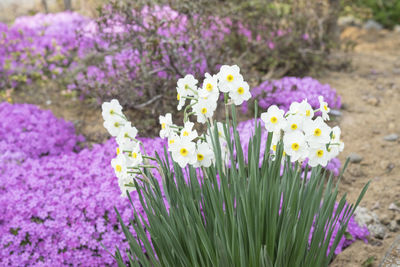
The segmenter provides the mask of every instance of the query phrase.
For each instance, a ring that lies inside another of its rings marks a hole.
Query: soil
[[[385,141],[384,137],[391,134],[400,134],[400,95],[400,33],[384,31],[367,31],[356,28],[346,28],[342,33],[342,39],[351,40],[355,48],[349,52],[335,52],[332,57],[351,62],[350,67],[324,71],[318,79],[323,83],[328,83],[333,86],[342,97],[344,105],[341,116],[337,118],[339,124],[342,130],[342,138],[345,143],[345,151],[339,156],[343,163],[350,153],[356,153],[364,158],[357,164],[350,164],[341,182],[340,190],[341,194],[347,193],[348,200],[352,203],[356,201],[358,194],[367,182],[372,181],[361,205],[376,213],[382,221],[400,220],[400,212],[388,209],[391,203],[400,204],[400,138],[395,141]],[[103,127],[100,108],[70,97],[61,96],[57,88],[51,86],[46,89],[41,89],[28,91],[23,94],[18,92],[13,95],[14,102],[25,102],[37,104],[45,109],[51,109],[55,115],[74,122],[78,131],[86,136],[89,142],[101,142],[107,139],[108,135]],[[369,238],[368,244],[358,240],[336,257],[332,263],[331,267],[378,266],[399,233],[388,231],[384,239]],[[147,115],[140,111],[134,111],[127,115],[134,120],[146,125]],[[368,265],[362,263],[373,258],[372,264]]]

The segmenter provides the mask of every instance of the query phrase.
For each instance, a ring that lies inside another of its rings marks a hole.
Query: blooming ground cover
[[[100,241],[111,250],[118,244],[121,248],[123,238],[113,208],[117,208],[126,222],[133,215],[127,199],[121,199],[117,181],[109,162],[114,157],[116,144],[111,140],[103,144],[94,145],[91,149],[85,148],[78,152],[73,151],[76,143],[82,141],[82,137],[76,136],[72,125],[54,117],[51,112],[41,110],[33,105],[0,103],[0,130],[2,158],[0,165],[0,236],[0,264],[23,266],[27,265],[44,266],[66,264],[92,266],[108,264],[113,265],[113,258],[100,246]],[[367,230],[358,226],[352,218],[348,228],[350,236],[342,240],[336,251],[338,253],[356,239],[365,239],[368,234]],[[151,155],[162,152],[165,142],[160,138],[143,138],[142,142]],[[245,145],[248,140],[248,125],[254,122],[248,121],[239,124],[238,128]],[[133,191],[131,195],[136,209],[141,212],[138,196]],[[13,134],[10,139],[10,130]]]

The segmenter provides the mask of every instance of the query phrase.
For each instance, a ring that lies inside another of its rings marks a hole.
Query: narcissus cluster
[[[183,126],[174,124],[170,112],[158,118],[161,126],[160,135],[161,139],[168,139],[168,151],[171,155],[173,160],[182,168],[191,165],[197,168],[206,168],[215,163],[215,153],[212,142],[211,134],[217,131],[221,150],[222,157],[228,165],[229,151],[227,144],[226,129],[223,124],[213,119],[222,92],[224,96],[225,105],[240,105],[251,98],[250,87],[241,74],[238,66],[223,65],[215,76],[206,72],[202,85],[198,86],[198,80],[189,74],[177,81],[177,91],[178,111],[183,109],[184,117]],[[340,139],[340,131],[339,127],[330,128],[324,121],[329,119],[329,108],[327,103],[321,95],[319,99],[320,107],[315,111],[306,99],[299,103],[294,101],[287,112],[274,105],[269,108],[267,112],[261,114],[261,119],[265,124],[266,129],[273,134],[271,150],[275,152],[278,142],[283,142],[284,154],[290,156],[292,162],[308,160],[308,164],[312,167],[319,165],[326,166],[331,159],[337,156],[344,146]],[[122,107],[116,99],[103,104],[104,127],[115,137],[118,144],[117,157],[113,159],[111,163],[119,180],[119,184],[122,192],[134,190],[133,179],[144,179],[142,168],[153,168],[145,161],[152,158],[147,156],[140,142],[136,139],[137,131],[122,113]],[[192,118],[199,123],[207,125],[207,130],[202,133],[198,133]],[[314,118],[318,111],[322,115]]]

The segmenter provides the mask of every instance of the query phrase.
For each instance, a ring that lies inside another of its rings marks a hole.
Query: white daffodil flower
[[[114,99],[113,99],[109,102],[104,102],[102,105],[102,114],[104,121],[112,120],[117,117],[118,119],[122,119],[123,114],[122,111],[122,106],[120,105],[118,100]]]
[[[136,189],[134,186],[133,180],[135,177],[134,175],[126,173],[126,174],[118,178],[118,184],[120,188],[122,197],[127,197],[127,193],[125,192],[131,193],[132,191],[136,191]]]
[[[330,112],[330,108],[328,106],[327,102],[325,102],[323,96],[319,96],[318,98],[320,105],[320,112],[321,110],[323,120],[329,120],[329,116],[328,113]]]
[[[296,132],[289,133],[284,135],[283,140],[284,146],[284,150],[286,154],[290,156],[292,162],[299,160],[303,160],[307,157],[308,153],[308,147],[306,143],[304,134],[298,131]]]
[[[324,167],[326,166],[328,162],[331,158],[329,155],[328,151],[326,149],[326,145],[321,145],[318,147],[310,148],[308,158],[309,159],[308,164],[309,166],[314,167],[318,165],[320,165]]]
[[[171,128],[172,124],[173,125],[172,121],[172,117],[171,113],[168,113],[164,116],[160,115],[159,117],[159,121],[161,125],[160,136],[163,139],[168,137],[173,131]]]
[[[177,86],[177,91],[180,99],[181,98],[188,96],[194,96],[196,91],[197,91],[197,86],[198,80],[194,78],[194,76],[190,74],[189,74],[182,78],[178,79]]]
[[[243,82],[243,78],[241,74],[240,73],[240,68],[236,65],[230,66],[226,65],[222,65],[219,72],[217,75],[218,79],[218,85],[221,92],[227,93],[235,89],[239,83]]]
[[[177,99],[179,102],[177,107],[177,111],[178,110],[180,111],[185,104],[186,103],[186,99],[185,97],[181,97],[181,96],[178,91],[177,95]]]
[[[235,105],[240,105],[245,101],[249,100],[251,98],[251,94],[249,88],[249,86],[247,82],[242,81],[242,82],[237,83],[236,86],[233,86],[233,90],[229,91],[229,96],[233,101]]]
[[[307,141],[310,147],[319,147],[320,145],[324,145],[328,144],[330,140],[330,136],[331,128],[325,123],[321,117],[318,117],[314,120],[308,120],[304,121],[303,128],[306,137],[306,141]]]
[[[196,148],[195,143],[191,141],[186,138],[180,138],[178,137],[175,142],[175,143],[170,146],[173,160],[178,163],[181,168],[185,168],[187,164],[191,164],[192,165],[197,161]]]
[[[199,97],[204,98],[211,101],[215,101],[215,103],[218,99],[220,94],[218,87],[218,79],[216,75],[211,76],[209,73],[206,73],[205,76],[206,77],[203,82],[203,85],[201,90],[199,90]]]
[[[273,132],[269,132],[269,134],[273,134],[271,142],[271,147],[270,149],[274,152],[272,153],[276,153],[277,145],[280,140],[282,135],[280,129],[279,131]]]
[[[117,157],[112,159],[111,162],[111,164],[114,170],[116,175],[118,178],[125,174],[126,174],[127,170],[126,162],[126,158],[124,154],[123,153],[119,153]]]
[[[297,114],[293,115],[289,115],[287,118],[287,121],[286,126],[282,129],[286,132],[285,133],[299,132],[302,132],[303,123],[305,119],[304,116]]]
[[[214,159],[214,154],[209,144],[205,142],[201,142],[200,139],[197,143],[197,148],[196,152],[197,160],[194,164],[193,166],[197,168],[200,167],[210,167]]]
[[[275,105],[273,105],[268,108],[267,112],[262,113],[261,115],[261,119],[265,124],[265,128],[270,132],[274,132],[278,131],[282,129],[286,126],[286,120],[283,115],[284,115],[284,111],[280,109]]]
[[[179,136],[175,133],[171,133],[173,134],[169,135],[168,140],[168,151],[172,152],[171,151],[171,145],[172,147],[179,138]]]
[[[107,130],[111,136],[116,137],[121,131],[123,127],[127,122],[121,118],[117,117],[112,117],[114,118],[109,118],[109,119],[104,121],[103,125]]]
[[[304,116],[309,119],[312,119],[314,116],[314,111],[312,107],[307,101],[307,99],[304,99],[301,103],[295,102],[293,102],[290,106],[290,108],[287,114],[290,115],[290,114],[292,115],[296,114]]]
[[[340,140],[341,131],[339,127],[337,126],[336,126],[332,128],[330,145],[329,146],[328,148],[329,156],[332,158],[336,157],[339,153],[343,151],[344,147],[344,143]]]
[[[117,137],[116,138],[117,143],[119,146],[123,146],[121,145],[128,140],[130,140],[135,139],[138,132],[139,131],[135,128],[137,127],[132,127],[130,122],[126,122],[124,126],[121,129]]]
[[[127,165],[130,167],[136,167],[141,164],[143,163],[143,158],[140,150],[140,146],[139,143],[132,142],[132,146],[129,148],[129,152],[126,154],[127,158]]]
[[[207,100],[207,99],[200,98],[196,104],[194,104],[192,109],[195,114],[197,118],[197,122],[201,123],[205,123],[208,118],[212,118],[215,110],[216,110],[217,104],[216,102]]]
[[[181,140],[182,138],[186,138],[191,141],[198,137],[197,131],[195,130],[193,130],[194,123],[189,121],[187,121],[186,123],[185,121],[184,127],[181,131],[180,136]]]

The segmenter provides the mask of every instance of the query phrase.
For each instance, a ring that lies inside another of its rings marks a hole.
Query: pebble
[[[381,24],[371,19],[367,21],[364,25],[364,29],[371,30],[382,30],[382,28],[383,28]]]
[[[392,220],[388,226],[388,229],[392,232],[397,232],[400,228],[398,223],[394,220],[393,221]]]
[[[399,136],[396,134],[388,134],[390,135],[386,135],[384,138],[385,141],[388,141],[393,142],[398,140]]]
[[[368,230],[370,231],[371,235],[379,239],[384,239],[386,233],[386,229],[382,223],[380,221],[377,215],[373,212],[364,207],[359,207],[355,210],[354,214],[356,222],[361,226],[367,226]]]
[[[400,209],[395,203],[391,203],[388,208],[390,210],[399,211],[400,213]]]
[[[342,117],[342,112],[338,110],[332,109],[331,109],[329,113],[334,116],[340,117],[341,115]]]
[[[348,157],[351,163],[360,163],[363,159],[363,157],[355,153],[350,153]]]
[[[379,101],[378,99],[374,97],[371,97],[366,100],[368,104],[372,105],[373,106],[378,106],[379,102]]]

